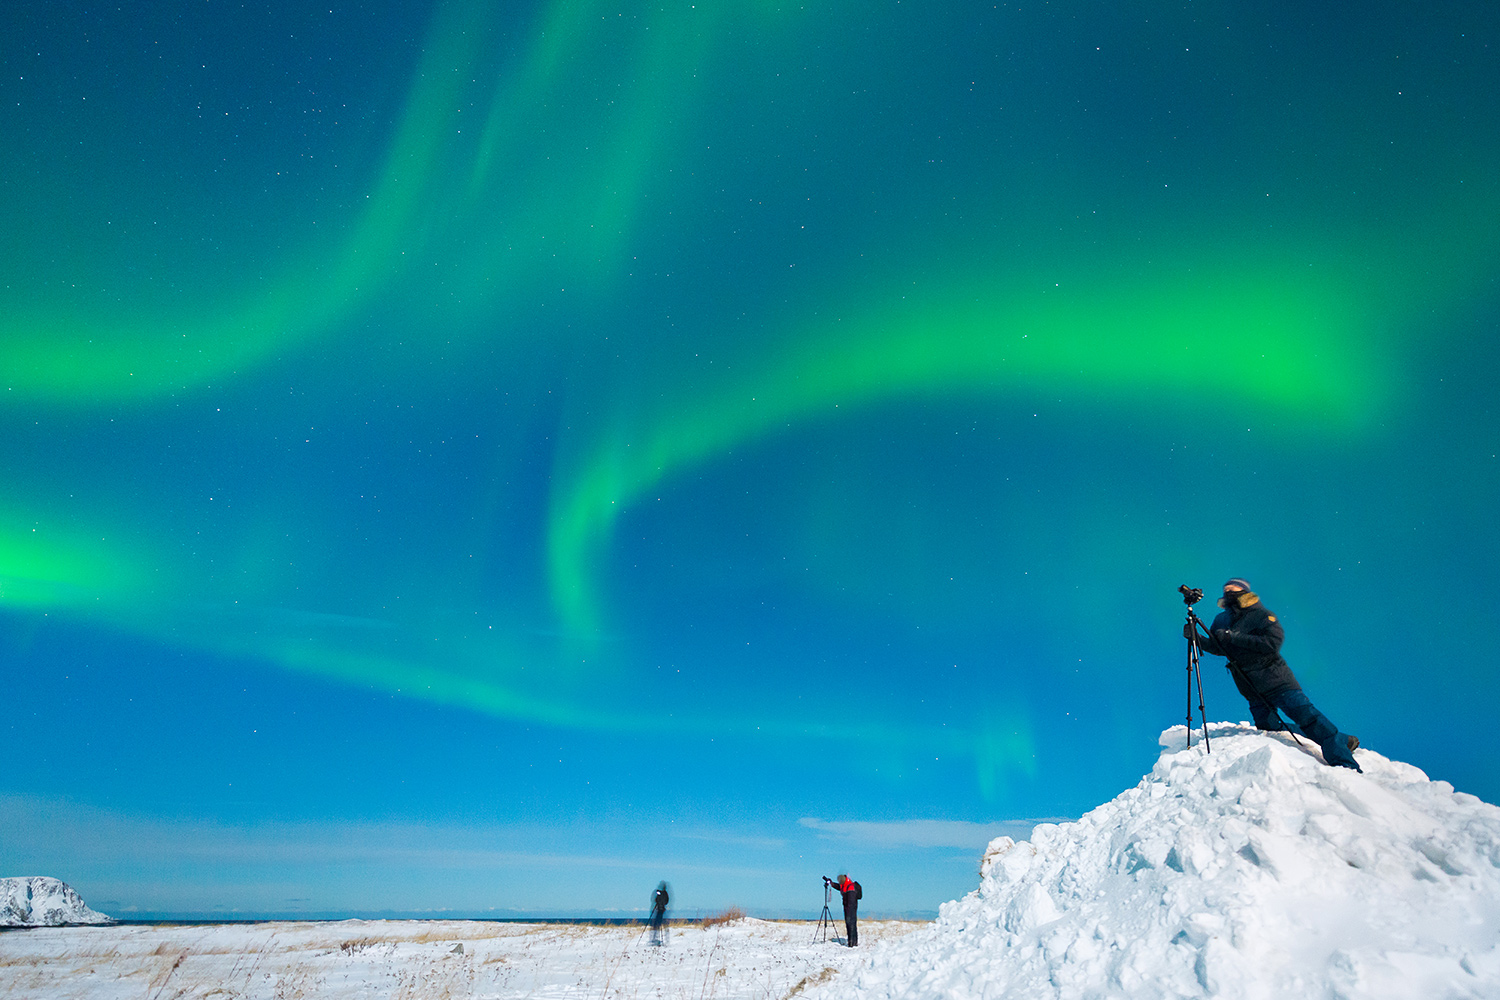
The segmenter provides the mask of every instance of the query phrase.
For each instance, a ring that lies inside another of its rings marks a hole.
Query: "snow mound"
[[[934,924],[874,952],[859,972],[808,996],[990,998],[1150,998],[1219,996],[1237,998],[1500,998],[1500,809],[1369,750],[1356,751],[1364,773],[1325,765],[1317,749],[1239,723],[1211,726],[1211,755],[1179,725],[1162,733],[1160,760],[1138,785],[1072,823],[1036,826],[1029,843],[999,837],[984,853],[979,889],[943,906]]]
[[[43,876],[0,878],[0,926],[59,926],[69,924],[93,924],[110,922],[111,918],[89,908],[75,890],[59,879]]]

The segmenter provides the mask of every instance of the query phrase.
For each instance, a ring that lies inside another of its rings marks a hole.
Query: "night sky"
[[[1287,627],[1285,655],[1317,706],[1370,747],[1493,802],[1500,799],[1494,742],[1500,428],[1500,6],[1484,3],[981,3],[379,2],[348,6],[204,2],[110,7],[22,1],[0,15],[0,734],[0,875],[53,874],[114,915],[642,912],[661,878],[684,916],[736,904],[761,913],[817,913],[823,874],[860,878],[867,912],[925,912],[971,888],[986,839],[1081,813],[1135,783],[1185,709],[1181,582],[1208,589],[1245,576]],[[1217,657],[1203,670],[1210,719],[1248,717]]]

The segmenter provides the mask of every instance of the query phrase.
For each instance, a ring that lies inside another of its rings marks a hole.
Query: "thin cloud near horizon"
[[[892,848],[897,847],[981,849],[998,836],[1010,836],[1018,840],[1028,837],[1035,826],[1041,823],[1069,821],[1067,817],[1010,820],[988,823],[953,820],[922,819],[888,822],[862,821],[827,821],[814,817],[802,817],[798,824],[813,830],[823,837],[841,839],[865,845]]]

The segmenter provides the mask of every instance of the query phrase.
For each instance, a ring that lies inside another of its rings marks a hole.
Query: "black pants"
[[[857,905],[845,905],[844,912],[847,943],[849,947],[857,946],[858,941],[857,922]]]

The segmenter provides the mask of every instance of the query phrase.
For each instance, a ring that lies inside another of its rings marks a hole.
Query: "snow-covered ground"
[[[1311,1000],[1500,998],[1500,809],[1369,750],[1356,751],[1364,773],[1325,765],[1316,748],[1242,725],[1214,724],[1210,755],[1197,739],[1190,750],[1181,725],[1162,734],[1159,762],[1141,783],[1073,823],[1037,826],[1029,842],[994,841],[986,853],[980,887],[964,899],[944,904],[938,921],[871,953],[871,962],[828,985],[806,990],[808,998],[1134,998],[1221,997]]]
[[[197,926],[185,925],[38,928],[0,933],[0,996],[44,1000],[71,998],[172,1000],[176,998],[284,1000],[288,998],[447,1000],[491,998],[653,998],[691,1000],[781,1000],[816,982],[830,980],[869,956],[868,944],[892,940],[924,924],[905,922],[861,922],[861,948],[851,950],[833,942],[812,944],[813,924],[746,919],[706,928],[693,925],[671,928],[666,947],[652,947],[639,926],[505,924],[461,921],[360,921]]]
[[[1141,783],[1073,823],[1038,825],[1028,843],[999,837],[984,854],[977,891],[944,906],[936,923],[863,922],[860,949],[813,943],[810,924],[744,920],[721,926],[676,928],[665,948],[652,948],[637,927],[418,922],[279,923],[235,926],[124,926],[41,928],[0,934],[0,997],[59,998],[591,998],[879,1000],[922,998],[953,1000],[1224,997],[1251,1000],[1500,1000],[1500,809],[1365,748],[1356,752],[1365,773],[1325,766],[1316,748],[1239,724],[1214,725],[1212,754],[1187,746],[1183,726],[1162,733],[1160,759]]]

